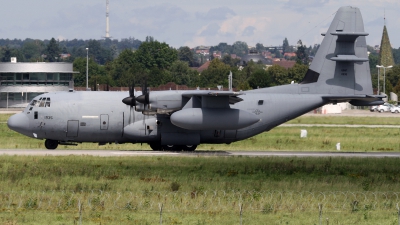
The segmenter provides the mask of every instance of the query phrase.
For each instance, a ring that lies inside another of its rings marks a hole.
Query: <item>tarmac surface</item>
[[[183,152],[152,151],[131,151],[101,150],[38,150],[22,149],[18,150],[12,149],[0,149],[0,155],[20,155],[43,156],[69,156],[67,155],[83,156],[118,157],[137,156],[181,156],[188,157],[186,156],[199,157],[226,156],[235,156],[258,157],[348,157],[371,158],[400,158],[400,152],[343,152],[339,151],[335,152],[308,152],[286,151],[205,151]]]

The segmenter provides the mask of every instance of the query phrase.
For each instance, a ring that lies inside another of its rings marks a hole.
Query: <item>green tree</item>
[[[394,63],[396,64],[400,64],[400,47],[397,49],[393,49],[393,53]]]
[[[55,62],[59,61],[59,56],[61,52],[60,48],[57,42],[54,38],[52,38],[47,46],[46,51],[46,60],[49,62]]]
[[[99,41],[95,40],[89,40],[88,45],[89,50],[88,51],[89,56],[95,61],[103,66],[106,62],[114,60],[113,59],[113,55],[111,49],[106,49],[102,47]]]
[[[173,62],[171,66],[169,71],[173,81],[177,84],[181,85],[185,85],[193,87],[197,85],[198,81],[198,76],[199,76],[197,71],[190,68],[187,62],[186,62],[178,60],[174,62]]]
[[[188,47],[187,46],[179,48],[178,53],[178,57],[180,61],[184,61],[188,63],[190,65],[188,66],[193,66],[194,62],[193,53],[191,49]]]
[[[228,85],[228,78],[227,78],[231,69],[231,67],[225,64],[221,61],[219,59],[215,59],[210,62],[210,63],[209,67],[201,73],[201,86],[203,87],[207,87],[214,88],[218,85],[222,85],[225,87],[229,86]]]
[[[287,53],[285,52],[290,52],[290,48],[289,43],[286,37],[285,38],[283,41],[282,47],[283,51],[283,54]]]
[[[35,62],[36,61],[43,61],[41,55],[42,55],[45,48],[43,41],[37,40],[33,40],[29,41],[25,41],[22,48],[22,51],[26,60],[29,61]]]
[[[93,88],[97,84],[104,84],[102,83],[110,84],[107,75],[106,71],[104,67],[98,64],[92,59],[89,60],[88,69],[88,74],[90,86]],[[79,72],[78,74],[74,74],[74,80],[75,86],[79,86],[84,87],[86,86],[86,67],[87,59],[85,58],[79,57],[74,60],[73,64],[74,70]]]
[[[232,45],[233,49],[233,52],[231,53],[238,55],[236,56],[240,56],[240,57],[246,54],[247,54],[248,50],[248,46],[246,42],[238,41],[237,41]]]
[[[20,49],[15,48],[11,48],[7,46],[3,48],[2,47],[1,56],[2,54],[1,61],[4,62],[9,62],[11,61],[11,57],[16,57],[18,62],[25,62],[25,58]]]
[[[143,68],[148,69],[156,68],[161,69],[168,69],[174,61],[178,60],[178,55],[177,50],[173,49],[169,45],[165,43],[161,43],[157,41],[153,41],[149,42],[143,42],[140,46],[138,50],[134,52],[135,57],[135,61],[140,64]]]
[[[256,48],[258,52],[262,52],[265,51],[265,47],[262,45],[264,44],[258,43],[256,44]]]
[[[309,67],[308,65],[298,64],[296,63],[293,67],[288,69],[288,81],[293,81],[296,83],[298,83],[303,80],[304,77]]]
[[[227,54],[223,56],[222,61],[224,63],[232,67],[237,67],[235,66],[239,65],[240,61],[240,59],[236,58],[235,59],[231,57],[231,55],[229,54]]]
[[[393,88],[394,86],[396,90],[397,89],[399,88],[396,88],[397,85],[400,80],[400,65],[394,65],[390,70],[386,70],[386,83],[390,83]],[[381,73],[381,77],[383,80],[383,73]],[[384,83],[381,80],[382,84]],[[388,88],[385,89],[388,90]]]
[[[267,71],[263,69],[257,69],[251,76],[248,82],[251,88],[255,89],[260,88],[270,87],[272,82],[271,83],[271,78]]]
[[[285,68],[278,65],[273,65],[267,69],[267,72],[268,74],[271,78],[272,84],[271,86],[281,85],[285,84],[289,84],[291,81],[288,76],[288,72]]]
[[[139,74],[143,74],[143,76],[145,72],[141,67],[135,60],[135,55],[133,51],[128,49],[122,51],[118,57],[109,65],[107,65],[107,68],[112,78],[118,86],[130,86],[134,81],[137,86],[141,77],[138,77],[137,81],[135,75]],[[132,72],[134,69],[136,72],[134,75]]]
[[[298,48],[296,53],[297,57],[296,63],[301,64],[308,65],[309,64],[309,60],[308,56],[306,52],[307,47],[304,45],[303,45],[301,40],[299,40],[297,44],[298,44]]]

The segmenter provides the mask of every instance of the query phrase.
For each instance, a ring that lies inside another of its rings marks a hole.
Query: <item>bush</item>
[[[170,186],[172,191],[178,191],[181,185],[180,184],[176,182],[172,182]]]

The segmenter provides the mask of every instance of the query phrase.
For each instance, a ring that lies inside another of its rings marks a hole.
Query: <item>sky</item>
[[[199,1],[187,0],[155,0],[151,1],[135,0],[109,0],[110,16],[110,35],[114,39],[119,39],[132,37],[144,41],[146,36],[152,36],[157,40],[177,48],[181,46],[195,47],[200,45],[213,46],[223,42],[231,45],[236,41],[244,41],[250,46],[255,46],[257,42],[267,46],[282,45],[284,38],[288,39],[290,45],[295,45],[299,39],[307,46],[317,44],[322,41],[321,33],[326,32],[337,10],[342,6],[354,6],[360,8],[364,20],[365,30],[369,35],[367,39],[367,44],[372,46],[380,44],[384,23],[384,15],[392,47],[400,48],[400,30],[398,26],[400,22],[400,0],[246,0],[203,0]],[[53,37],[60,40],[84,39],[100,39],[105,36],[106,24],[106,0],[13,0],[11,1],[2,1],[0,9],[0,38],[19,39],[31,38],[36,39],[49,39]]]

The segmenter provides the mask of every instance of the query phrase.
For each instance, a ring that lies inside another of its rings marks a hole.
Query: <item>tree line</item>
[[[294,67],[288,69],[275,65],[269,67],[259,62],[251,62],[241,65],[239,58],[232,58],[231,53],[241,57],[248,52],[249,48],[245,42],[238,41],[231,45],[222,43],[209,49],[210,57],[195,53],[195,49],[191,49],[186,46],[176,49],[163,42],[159,42],[152,37],[148,37],[143,42],[133,38],[118,40],[105,39],[101,40],[70,40],[58,41],[53,38],[45,41],[31,39],[19,40],[0,39],[0,61],[9,62],[11,57],[17,57],[19,62],[56,62],[60,61],[67,62],[73,62],[74,70],[81,73],[74,75],[75,86],[86,86],[86,55],[89,55],[89,83],[93,90],[97,84],[106,84],[110,86],[130,86],[134,84],[138,87],[146,81],[149,86],[155,87],[168,82],[174,82],[179,85],[186,85],[190,87],[207,87],[214,88],[218,85],[228,86],[227,76],[231,70],[233,74],[233,87],[239,90],[244,90],[267,87],[301,81],[308,68],[310,56],[314,56],[320,45],[306,47],[299,39],[296,48],[290,46],[286,38],[283,40],[282,49],[271,49],[258,42],[255,48],[260,52],[269,50],[278,59],[286,52],[296,52],[297,57],[291,59],[297,62]],[[387,90],[400,93],[400,66],[396,66],[387,72]],[[369,56],[374,88],[377,86],[376,64],[379,57],[372,47],[368,47],[371,53]],[[198,67],[210,59],[209,67],[200,73],[192,67]],[[393,49],[394,57],[396,64],[400,61],[400,49]],[[212,51],[220,51],[223,55],[220,59],[212,57]],[[63,59],[62,53],[69,55]]]

